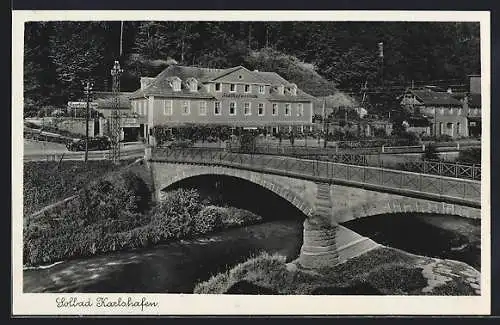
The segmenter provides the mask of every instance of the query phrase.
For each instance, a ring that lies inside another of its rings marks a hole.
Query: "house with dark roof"
[[[150,144],[154,144],[153,127],[160,126],[171,128],[194,124],[214,126],[219,125],[229,126],[235,128],[265,128],[269,133],[281,131],[286,131],[296,128],[300,131],[312,127],[313,107],[314,97],[299,89],[295,84],[290,82],[273,72],[251,71],[242,66],[225,69],[216,69],[174,65],[170,65],[155,77],[141,77],[141,87],[130,95],[131,110],[144,119],[144,133]]]
[[[477,111],[472,110],[461,100],[448,91],[434,91],[428,87],[415,89],[407,89],[403,95],[401,101],[401,105],[415,116],[419,116],[428,119],[430,124],[430,135],[436,136],[447,135],[453,138],[470,136],[469,131],[469,118],[477,113]]]

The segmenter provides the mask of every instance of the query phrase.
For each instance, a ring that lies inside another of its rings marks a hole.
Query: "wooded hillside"
[[[122,78],[122,91],[132,91],[139,88],[139,76],[154,76],[166,67],[170,58],[181,64],[220,68],[242,65],[250,69],[274,71],[314,96],[327,96],[335,93],[337,89],[359,89],[365,81],[374,86],[381,82],[381,63],[378,50],[378,42],[384,42],[383,78],[387,84],[408,84],[412,81],[463,80],[467,74],[480,73],[479,23],[341,22],[124,22],[123,37],[123,54],[120,59],[124,72]],[[114,60],[119,57],[120,39],[120,22],[34,22],[26,24],[24,73],[25,83],[25,111],[35,110],[48,105],[63,105],[69,100],[77,100],[82,94],[81,80],[90,76],[95,80],[95,90],[111,90],[110,70]]]

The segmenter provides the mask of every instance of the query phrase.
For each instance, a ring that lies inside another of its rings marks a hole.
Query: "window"
[[[191,81],[189,85],[190,91],[196,91],[198,90],[197,86],[197,82],[193,81]]]
[[[457,112],[457,115],[462,115],[462,108],[459,108]]]
[[[231,102],[229,106],[229,115],[236,115],[236,102]]]
[[[297,116],[303,116],[304,114],[303,104],[302,103],[298,103],[297,106]]]
[[[291,105],[290,103],[286,103],[285,106],[285,116],[290,116],[291,114],[291,113],[290,109]]]
[[[259,103],[258,106],[258,114],[259,116],[263,116],[264,114],[264,103]]]
[[[214,105],[214,115],[221,115],[221,102],[215,102]]]
[[[215,83],[215,90],[216,92],[220,92],[221,90],[221,83]]]
[[[249,102],[245,102],[244,105],[244,115],[251,115],[251,111],[250,107],[251,107]]]
[[[274,116],[278,115],[278,105],[277,103],[273,103],[272,110],[272,115],[274,115]]]
[[[453,113],[453,109],[451,106],[449,109],[449,114],[452,115]]]
[[[203,101],[199,103],[199,114],[200,116],[204,116],[207,115],[207,102]]]
[[[235,92],[236,90],[236,85],[234,84],[230,84],[230,92]]]
[[[263,85],[259,85],[259,93],[261,94],[265,94],[265,86]]]
[[[284,85],[280,85],[279,87],[278,85],[278,93],[281,95],[285,94],[284,93]]]
[[[444,115],[444,108],[440,108],[440,115]]]
[[[183,101],[182,110],[182,114],[185,115],[189,115],[190,113],[190,102],[188,101]]]
[[[245,83],[244,88],[245,93],[250,93],[251,91],[251,85],[246,84]]]
[[[163,100],[164,115],[172,115],[172,100]]]
[[[176,91],[180,91],[181,89],[181,81],[177,79],[175,80],[173,80],[172,85],[173,90]]]

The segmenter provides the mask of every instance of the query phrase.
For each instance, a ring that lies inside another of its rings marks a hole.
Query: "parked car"
[[[107,137],[96,137],[94,138],[89,138],[88,145],[88,150],[109,150],[111,147],[111,142],[109,138]],[[78,139],[68,143],[67,142],[66,147],[71,151],[85,151],[85,139]]]

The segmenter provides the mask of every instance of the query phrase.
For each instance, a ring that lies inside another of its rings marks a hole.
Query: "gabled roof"
[[[409,89],[408,91],[417,97],[419,101],[423,104],[427,106],[462,106],[461,102],[453,97],[452,94],[445,92],[436,92],[429,89]]]
[[[94,92],[94,102],[98,104],[98,109],[110,109],[114,108],[114,100],[115,100],[113,92]],[[118,98],[119,96],[119,109],[130,109],[130,98],[133,93],[129,92],[120,92]]]
[[[225,69],[220,69],[204,68],[187,66],[171,65],[164,70],[153,79],[147,86],[132,93],[130,99],[139,98],[151,95],[156,96],[170,96],[192,98],[215,98],[212,94],[207,92],[205,88],[201,85],[207,82],[211,82],[236,71],[244,69],[249,73],[266,84],[275,85],[282,85],[289,87],[293,85],[275,72],[271,72],[251,71],[242,66]],[[174,92],[171,87],[168,80],[173,77],[178,77],[183,81],[190,78],[194,78],[199,81],[198,92],[193,92],[183,88],[179,91]],[[299,89],[297,89],[297,96],[287,96],[276,93],[271,93],[269,99],[278,101],[282,100],[301,101],[309,101],[315,98]]]

